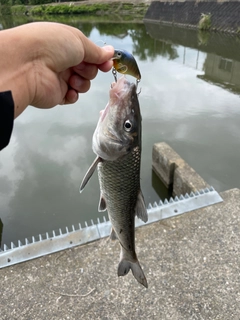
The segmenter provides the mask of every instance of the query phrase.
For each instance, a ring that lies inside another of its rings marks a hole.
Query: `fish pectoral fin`
[[[107,208],[106,200],[105,199],[101,193],[100,198],[100,199],[98,207],[98,211],[101,212],[105,211]]]
[[[113,227],[111,229],[111,233],[109,237],[111,240],[117,240],[118,238],[116,233]]]
[[[134,276],[138,282],[147,288],[148,288],[148,284],[146,278],[142,269],[138,261],[134,262],[132,262],[122,259],[124,260],[121,260],[118,266],[118,276],[125,276],[129,271],[131,269]]]
[[[143,195],[141,190],[139,190],[137,201],[135,209],[135,213],[137,217],[146,223],[148,220],[148,216],[145,204]]]
[[[99,156],[97,156],[92,164],[85,175],[79,189],[80,194],[81,193],[85,187],[87,183],[93,174],[99,162],[103,161],[102,160]]]

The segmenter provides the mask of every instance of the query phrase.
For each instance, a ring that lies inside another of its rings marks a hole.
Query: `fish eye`
[[[117,55],[120,59],[122,55],[121,52],[118,52]]]
[[[125,131],[130,132],[132,128],[132,124],[130,120],[126,120],[124,124],[124,127]]]

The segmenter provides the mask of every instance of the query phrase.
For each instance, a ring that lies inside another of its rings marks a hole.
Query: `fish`
[[[132,54],[125,50],[119,49],[115,49],[114,51],[114,55],[112,59],[113,61],[113,68],[118,72],[122,74],[127,74],[132,76],[136,78],[138,83],[141,79],[141,74],[140,72],[136,61]],[[113,73],[114,75],[114,71],[113,69]],[[116,76],[115,79],[116,81]]]
[[[109,93],[109,101],[104,110],[100,112],[99,120],[92,139],[92,147],[93,151],[97,156],[84,177],[80,187],[81,193],[97,167],[100,190],[100,198],[98,211],[108,211],[109,219],[112,225],[112,231],[109,239],[118,239],[120,244],[120,259],[117,272],[118,276],[125,276],[131,270],[134,276],[139,283],[148,288],[148,284],[145,276],[137,257],[135,249],[135,215],[146,223],[148,219],[147,212],[140,184],[141,144],[141,121],[142,121],[136,85],[127,81],[124,75],[117,82],[112,84]]]

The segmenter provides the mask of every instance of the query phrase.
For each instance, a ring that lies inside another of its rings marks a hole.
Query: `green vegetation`
[[[125,10],[131,10],[133,8],[133,4],[131,3],[123,3],[122,5],[122,9]]]
[[[21,15],[25,14],[26,10],[26,7],[23,5],[15,5],[11,7],[11,13],[14,15]]]
[[[49,0],[0,0],[0,5],[6,5],[10,6],[21,5],[27,6],[30,5],[34,5],[45,4],[50,3],[55,1]],[[70,0],[66,0],[66,2],[68,1],[72,1]]]
[[[37,16],[56,15],[69,15],[76,14],[97,16],[116,15],[121,15],[125,21],[128,16],[132,16],[130,20],[134,17],[143,17],[147,10],[148,6],[143,3],[122,3],[119,1],[114,1],[106,3],[91,3],[85,4],[77,2],[72,2],[72,0],[66,0],[64,4],[59,2],[55,2],[55,3],[51,0],[0,0],[0,14],[5,15],[13,14],[14,15],[22,15],[24,14]]]
[[[90,14],[97,13],[100,11],[107,11],[111,9],[111,6],[107,4],[103,4],[83,5],[76,6],[71,4],[48,5],[34,6],[29,11],[29,13],[33,15],[54,14]]]
[[[209,14],[206,14],[202,13],[201,16],[201,18],[199,22],[198,28],[201,30],[210,30],[211,26],[211,16],[210,12]]]

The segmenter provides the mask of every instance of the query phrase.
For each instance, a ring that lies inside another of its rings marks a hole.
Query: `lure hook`
[[[140,79],[136,79],[136,90],[137,90],[139,82],[140,82]],[[140,92],[137,94],[140,94],[141,90],[140,88]]]
[[[115,82],[117,82],[117,72],[115,68],[113,66],[112,71],[112,73],[114,77]]]

